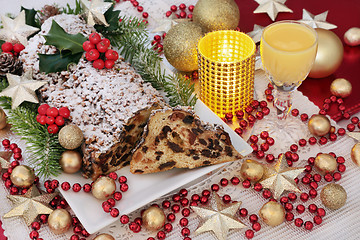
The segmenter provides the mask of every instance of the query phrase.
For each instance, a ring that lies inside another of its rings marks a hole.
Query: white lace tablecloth
[[[315,157],[318,152],[333,152],[340,156],[345,157],[347,169],[339,183],[347,190],[347,202],[341,209],[335,211],[326,209],[327,215],[323,218],[323,222],[320,226],[316,226],[310,231],[296,227],[293,222],[286,222],[276,227],[269,227],[260,220],[262,229],[255,233],[254,239],[324,239],[328,240],[343,239],[360,239],[360,223],[359,219],[360,211],[360,190],[359,186],[360,170],[350,159],[350,150],[356,141],[346,136],[340,138],[334,143],[329,143],[324,146],[316,145],[299,149],[300,160],[297,164],[302,166],[306,165],[305,161],[311,156]],[[247,208],[250,214],[257,213],[266,200],[258,193],[251,189],[246,190],[237,185],[236,187],[228,187],[220,191],[220,195],[229,194],[233,200],[242,201],[242,207]],[[188,1],[138,0],[140,4],[149,14],[150,29],[154,27],[158,21],[163,18],[166,11],[174,4],[178,5],[183,2],[187,5],[196,4],[194,0]],[[201,193],[202,189],[208,188],[214,183],[218,183],[221,178],[225,177],[229,179],[233,176],[237,175],[241,162],[235,162],[225,169],[204,180],[187,187],[190,195],[194,193]],[[21,218],[2,219],[5,235],[11,240],[22,240],[29,239],[30,230]],[[148,232],[143,229],[140,233],[135,234],[119,222],[103,229],[100,233],[110,233],[118,240],[137,239],[146,239],[150,236],[155,237],[155,233]],[[40,9],[45,4],[52,4],[54,0],[33,0],[27,1],[13,0],[8,2],[0,10],[1,15],[8,12],[17,14],[22,3],[24,7]],[[310,115],[318,112],[318,108],[297,90],[294,95],[294,107]],[[12,205],[6,197],[9,193],[5,188],[3,181],[0,181],[0,217],[11,209]],[[263,100],[263,92],[266,87],[267,79],[262,71],[257,71],[255,78],[256,97]],[[71,231],[62,235],[54,235],[46,226],[39,229],[40,237],[47,240],[68,239],[73,235]],[[178,222],[182,215],[178,214],[177,219],[173,224],[174,230],[167,235],[167,239],[183,239],[180,226]],[[136,16],[141,16],[132,6],[129,1],[122,2],[116,6],[121,9],[123,14],[130,14]],[[229,231],[228,239],[245,239],[244,233],[246,229]],[[199,224],[199,219],[191,213],[188,229],[193,233]],[[197,240],[208,239],[216,239],[210,232],[196,236],[191,233],[190,237]],[[293,210],[295,215],[300,217],[305,221],[312,220],[314,216],[307,211],[300,215]],[[314,200],[310,200],[303,205],[307,206],[311,203],[323,207],[318,195]],[[24,151],[24,142],[19,141],[17,136],[9,136],[10,140],[18,143]],[[71,0],[57,2],[61,7],[67,2],[74,4]],[[140,210],[133,213],[131,217],[140,217]],[[319,186],[318,194],[325,184],[323,180]],[[306,125],[304,125],[304,135],[308,135]],[[249,221],[244,218],[244,223],[250,227]],[[300,188],[308,191],[309,189],[300,184]],[[161,204],[164,198],[154,202]],[[272,153],[277,150],[271,148]],[[96,234],[88,238],[93,239]],[[266,123],[266,119],[261,122]],[[297,201],[295,205],[301,203]]]

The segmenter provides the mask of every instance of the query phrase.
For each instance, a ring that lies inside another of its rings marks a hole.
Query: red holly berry
[[[46,115],[47,109],[50,108],[48,104],[43,104],[39,106],[38,109],[38,113],[42,115]]]
[[[97,69],[103,69],[105,64],[103,60],[102,59],[98,59],[93,62],[93,67]]]
[[[87,52],[86,56],[87,60],[92,61],[97,60],[99,58],[100,54],[98,50],[96,49],[92,49],[88,52]]]
[[[103,38],[101,42],[102,42],[108,47],[110,47],[110,40],[106,38]]]
[[[66,107],[61,107],[59,110],[59,115],[63,117],[64,118],[69,118],[70,114],[70,110]]]
[[[42,125],[45,125],[46,123],[46,119],[48,118],[44,115],[41,115],[41,116],[38,122]]]
[[[118,53],[115,51],[111,49],[110,49],[106,51],[105,56],[107,59],[116,61],[118,58]]]
[[[15,43],[17,44],[14,44],[13,48],[14,52],[19,53],[25,48],[23,44],[19,43]]]
[[[58,126],[56,124],[52,124],[48,126],[48,132],[51,134],[56,134],[59,130]]]
[[[111,69],[114,65],[115,64],[114,60],[105,60],[105,63],[104,64],[107,69]]]
[[[96,44],[96,47],[99,52],[104,53],[107,51],[109,46],[105,43],[107,42],[103,42],[105,41],[104,40],[100,41],[100,42]]]
[[[65,122],[64,118],[61,116],[57,116],[55,119],[55,124],[58,126],[63,126]]]
[[[6,42],[2,44],[1,48],[3,52],[11,52],[13,50],[13,46],[12,43],[8,42]]]
[[[91,34],[90,33],[89,39],[91,43],[96,44],[100,42],[101,40],[101,38],[99,34],[95,32]]]
[[[46,124],[50,125],[53,124],[54,124],[55,120],[55,118],[51,116],[46,116],[45,120],[46,118]]]
[[[90,51],[90,50],[95,48],[95,45],[89,41],[85,41],[82,46],[83,46],[83,48],[86,52]]]
[[[39,114],[36,116],[36,121],[40,123],[40,118],[43,116]]]
[[[54,118],[58,116],[58,109],[54,107],[50,107],[52,108],[48,108],[46,112],[46,115],[49,116],[54,117]]]

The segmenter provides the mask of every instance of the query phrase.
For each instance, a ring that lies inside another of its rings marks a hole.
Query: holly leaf
[[[71,54],[83,53],[84,51],[82,46],[83,42],[87,41],[86,37],[79,33],[75,35],[66,33],[64,29],[55,21],[53,19],[51,28],[47,35],[44,35],[44,36],[46,40],[45,44],[54,46],[60,50],[60,52],[63,50],[69,50],[73,53]]]
[[[37,12],[34,8],[30,9],[25,8],[21,6],[21,11],[24,10],[25,12],[25,20],[26,24],[34,27],[40,28],[40,25],[38,21],[36,21],[36,16]]]
[[[62,71],[67,70],[68,67],[70,63],[78,63],[83,53],[81,52],[76,53],[72,53],[72,51],[68,50],[64,50],[54,54],[38,54],[39,56],[39,71],[47,73],[58,72]]]

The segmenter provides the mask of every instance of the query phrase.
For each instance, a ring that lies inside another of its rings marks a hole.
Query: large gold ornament
[[[72,218],[70,214],[67,210],[63,209],[56,209],[49,215],[48,220],[48,225],[51,231],[55,234],[60,234],[64,233],[68,231],[72,224]]]
[[[239,9],[235,1],[231,0],[199,0],[196,4],[193,13],[193,21],[199,25],[200,25],[204,32],[208,32],[222,30],[235,30],[238,25],[240,18],[240,14]]]
[[[324,175],[328,173],[333,173],[337,168],[337,162],[335,158],[332,155],[328,154],[319,154],[315,159],[314,165],[315,167],[318,172]]]
[[[343,46],[341,41],[337,35],[331,31],[323,29],[317,28],[319,29],[315,29],[318,35],[318,48],[316,56],[315,61],[309,74],[309,77],[314,78],[321,78],[326,77],[330,75],[335,72],[342,63],[343,55],[344,49],[343,51]]]
[[[24,195],[11,195],[7,196],[10,201],[15,205],[10,211],[3,216],[4,218],[8,218],[12,217],[19,216],[23,217],[25,221],[28,226],[36,219],[38,215],[43,214],[49,214],[53,211],[48,205],[51,200],[57,195],[57,193],[45,194],[41,195],[37,187],[33,185]]]
[[[356,27],[353,27],[346,31],[346,33],[344,35],[344,40],[347,45],[352,46],[356,46],[360,45],[360,28]]]
[[[27,166],[23,165],[17,165],[12,171],[10,178],[13,184],[19,187],[23,187],[26,188],[31,186],[34,182],[35,178],[35,174],[33,169]]]
[[[197,44],[203,35],[202,30],[200,26],[192,22],[182,22],[172,27],[167,33],[163,43],[163,47],[165,56],[169,63],[178,70],[186,72],[197,70],[198,66],[197,59]]]
[[[360,142],[356,143],[353,147],[351,151],[351,157],[353,162],[358,166],[360,166],[360,143],[358,143]]]
[[[59,132],[59,133],[58,137],[60,145],[66,149],[72,150],[78,148],[82,143],[84,138],[83,133],[79,127],[75,125],[65,125]]]
[[[320,14],[316,15],[311,14],[310,12],[304,9],[303,10],[303,15],[301,20],[298,21],[307,24],[313,28],[317,28],[328,29],[326,30],[337,28],[337,26],[333,24],[326,22],[328,11],[326,11]]]
[[[195,234],[200,234],[206,232],[212,231],[219,240],[226,240],[229,229],[240,229],[246,227],[246,225],[236,218],[236,214],[241,204],[241,201],[227,204],[224,204],[218,194],[214,192],[211,197],[208,206],[204,206],[200,207],[196,206],[192,206],[191,208],[204,222],[196,229]]]
[[[0,96],[4,96],[12,98],[12,110],[19,106],[22,102],[26,101],[34,103],[38,103],[39,102],[35,92],[36,90],[47,83],[46,81],[39,81],[33,80],[30,72],[25,72],[23,76],[19,76],[8,73],[6,75],[7,79],[10,85],[1,92],[0,91]]]
[[[159,230],[160,229],[164,226],[166,218],[166,217],[163,210],[158,207],[154,206],[151,206],[142,213],[142,215],[143,225],[144,225],[146,229],[153,231]]]
[[[311,134],[315,135],[316,136],[323,136],[327,134],[330,130],[331,126],[330,120],[325,116],[319,114],[315,114],[309,119],[308,124],[308,128]]]
[[[3,109],[1,107],[0,109],[0,130],[5,128],[7,126],[7,122],[6,115]]]
[[[334,96],[345,98],[349,96],[351,94],[352,90],[352,84],[347,80],[343,78],[337,78],[332,82],[330,86],[330,90],[331,94],[336,95]]]
[[[78,172],[81,168],[82,164],[82,158],[80,153],[76,151],[68,150],[63,152],[59,161],[60,165],[62,169],[65,173],[70,173],[70,174]]]
[[[347,195],[346,191],[341,185],[333,183],[331,183],[327,185],[321,190],[320,197],[320,198],[323,204],[328,208],[333,210],[337,210],[338,209],[345,205],[347,199]]]
[[[285,218],[285,210],[281,204],[277,202],[272,201],[268,201],[270,202],[265,203],[259,211],[259,215],[262,220],[267,224],[270,226],[275,226],[279,225],[284,222]]]
[[[269,17],[270,17],[272,21],[275,21],[276,17],[277,17],[278,13],[283,12],[288,12],[292,13],[293,11],[285,5],[285,2],[288,0],[255,0],[259,5],[254,11],[253,13],[267,13]]]
[[[101,24],[107,26],[109,26],[104,15],[105,12],[112,6],[112,2],[105,2],[102,0],[90,0],[92,1],[86,0],[81,0],[81,2],[85,9],[85,11],[87,22],[88,25],[93,26],[96,24]]]
[[[116,239],[109,234],[104,233],[102,234],[101,234],[95,237],[94,240],[114,240]]]
[[[92,187],[92,193],[94,197],[100,200],[104,200],[108,198],[114,193],[116,189],[116,185],[114,180],[112,178],[105,176],[101,177],[99,177],[94,183]]]
[[[242,164],[240,170],[240,176],[244,179],[254,182],[256,182],[260,180],[263,176],[264,172],[264,168],[263,165],[256,161],[255,160],[247,159]]]
[[[2,169],[8,169],[10,166],[10,159],[13,153],[9,151],[0,151],[0,173]]]
[[[25,12],[24,10],[20,12],[20,13],[15,19],[11,19],[11,18],[5,16],[1,16],[2,23],[3,27],[0,31],[0,39],[3,40],[8,41],[14,44],[19,42],[24,45],[26,46],[27,44],[27,37],[31,36],[31,35],[39,30],[39,29],[26,24],[25,17]]]
[[[303,168],[288,167],[287,162],[283,154],[282,153],[278,160],[274,166],[270,166],[265,168],[265,173],[263,179],[260,183],[264,188],[268,188],[273,194],[274,199],[278,199],[284,191],[291,191],[300,193],[301,192],[296,183],[294,179],[306,169]]]

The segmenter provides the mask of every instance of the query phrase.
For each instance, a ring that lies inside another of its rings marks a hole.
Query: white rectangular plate
[[[217,165],[204,167],[190,170],[186,169],[173,169],[169,171],[151,174],[140,175],[131,174],[128,166],[116,172],[120,176],[125,175],[128,180],[129,190],[123,194],[123,199],[115,204],[121,214],[126,214],[130,213],[152,201],[188,183],[225,165],[226,164],[219,164]],[[84,227],[90,234],[94,233],[103,228],[118,220],[118,218],[111,217],[110,214],[104,212],[101,207],[102,201],[95,199],[91,193],[85,193],[82,191],[76,194],[72,190],[64,191],[60,188],[62,194]],[[199,99],[194,109],[196,114],[204,121],[223,125],[225,130],[229,133],[230,137],[235,148],[238,152],[244,156],[252,152],[252,148],[203,103]],[[80,174],[63,174],[58,177],[59,182],[68,181],[71,185],[77,183],[84,184],[92,181],[88,179],[84,179]]]

